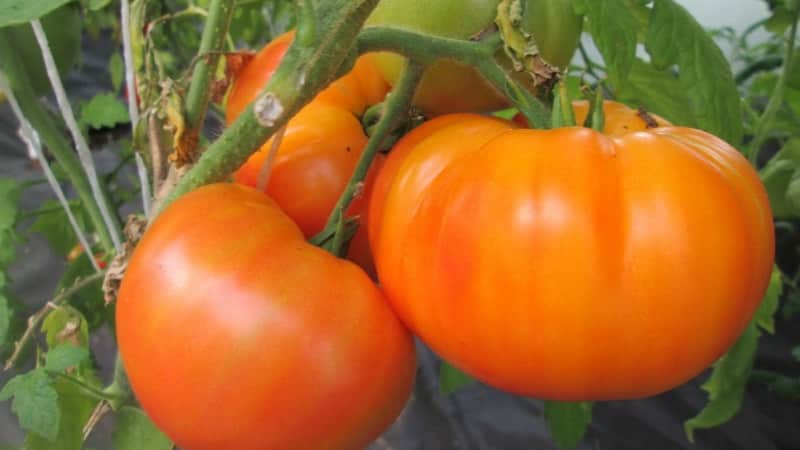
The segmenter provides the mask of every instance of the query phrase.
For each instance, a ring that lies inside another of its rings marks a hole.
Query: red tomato
[[[413,132],[398,144],[402,161],[387,161],[388,189],[382,172],[377,183],[372,207],[382,215],[369,224],[378,274],[388,298],[403,321],[441,356],[484,382],[518,394],[565,401],[620,399],[650,396],[684,383],[715,361],[735,341],[753,315],[765,291],[773,262],[774,239],[768,199],[755,171],[737,151],[718,138],[698,130],[670,126],[610,137],[579,127],[550,130],[509,130],[475,136],[476,130],[494,127],[493,119],[458,118],[440,129]]]
[[[313,236],[322,230],[333,208],[348,182],[367,142],[367,138],[358,117],[369,106],[383,100],[389,89],[367,55],[359,58],[351,72],[333,83],[290,120],[272,168],[266,191],[300,227],[306,237]],[[226,103],[226,115],[228,123],[233,122],[249,103],[255,99],[266,84],[291,43],[293,34],[288,32],[264,47],[238,74]],[[236,182],[256,188],[259,175],[272,143],[271,139],[245,163],[234,175]],[[358,232],[352,241],[349,256],[369,272],[373,271],[365,230]],[[359,216],[366,221],[367,211],[362,200],[357,198],[348,211],[351,216]],[[374,179],[372,174],[367,181]]]
[[[379,435],[398,415],[410,394],[415,370],[415,354],[412,337],[396,318],[379,291],[361,269],[305,242],[303,234],[272,200],[250,188],[230,183],[205,186],[177,200],[156,219],[134,251],[121,286],[116,312],[119,347],[131,385],[142,406],[158,427],[185,450],[212,450],[361,449]]]

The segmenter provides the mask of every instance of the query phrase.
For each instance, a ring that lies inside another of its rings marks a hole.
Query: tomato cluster
[[[306,242],[322,229],[368,140],[359,119],[367,107],[383,100],[393,80],[392,57],[364,55],[352,70],[325,90],[289,121],[263,193],[255,189],[273,141],[267,142],[233,175],[236,183],[208,185],[180,198],[156,219],[134,252],[121,286],[117,308],[119,345],[135,394],[155,423],[183,448],[265,450],[295,448],[345,450],[363,447],[395,420],[410,394],[416,366],[412,332],[449,362],[488,384],[521,395],[568,401],[637,398],[656,394],[685,382],[711,364],[733,343],[752,317],[765,290],[773,261],[774,241],[768,199],[755,171],[733,147],[704,131],[672,126],[661,117],[605,101],[603,133],[580,127],[531,131],[521,119],[509,121],[474,113],[506,103],[494,91],[470,87],[484,82],[473,73],[454,78],[445,67],[426,75],[416,102],[438,116],[401,137],[386,159],[376,159],[364,193],[347,212],[363,222],[349,254],[369,271],[374,257],[380,289],[362,269]],[[239,73],[225,105],[231,123],[258,94],[293,41],[290,33],[265,46]],[[443,36],[464,37],[462,27],[484,27],[499,2],[477,2],[461,22],[438,28]],[[372,27],[392,20],[401,3],[384,0],[369,21]],[[453,102],[438,97],[437,77],[472,93]],[[579,123],[589,114],[589,102],[572,104]],[[548,56],[565,65],[572,49]],[[571,20],[571,7],[559,13]]]

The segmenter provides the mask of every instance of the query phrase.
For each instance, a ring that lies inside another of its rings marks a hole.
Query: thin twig
[[[120,231],[115,226],[105,198],[100,187],[96,169],[87,143],[79,128],[62,83],[45,33],[38,18],[30,22],[43,56],[47,74],[52,86],[62,115],[73,138],[79,156],[93,193],[94,198],[99,207],[105,223],[117,251],[121,249]]]
[[[105,275],[105,271],[101,271],[76,281],[71,287],[64,290],[54,298],[48,302],[28,319],[28,325],[24,333],[16,343],[12,354],[8,359],[3,370],[8,370],[14,366],[27,342],[32,338],[34,331],[50,310],[61,305],[78,292],[95,282],[101,280]]]
[[[0,90],[5,92],[14,113],[20,124],[18,133],[30,152],[38,159],[46,178],[67,216],[69,222],[74,232],[85,251],[90,252],[91,247],[85,234],[79,225],[74,215],[67,199],[60,185],[52,171],[48,162],[43,153],[41,141],[37,132],[23,114],[14,94],[9,85],[4,75],[0,72]],[[95,259],[90,257],[91,263],[96,272],[101,271]]]
[[[150,188],[146,166],[140,154],[136,151],[135,157],[138,175],[141,188],[141,192],[143,209],[146,219],[150,217],[151,205],[151,199]]]
[[[134,130],[139,120],[139,111],[137,99],[137,90],[135,78],[135,71],[131,39],[130,22],[130,9],[128,0],[121,0],[121,21],[123,48],[123,57],[125,68],[125,74],[128,108],[131,123]]]

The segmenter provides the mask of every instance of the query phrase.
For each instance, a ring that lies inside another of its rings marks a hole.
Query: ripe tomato
[[[415,372],[415,353],[412,338],[385,302],[384,297],[361,269],[305,242],[303,234],[272,200],[251,188],[233,184],[215,184],[190,192],[167,208],[149,228],[133,254],[119,292],[116,314],[119,347],[134,393],[156,425],[185,450],[361,449],[378,436],[398,415],[409,396]]]
[[[333,208],[348,182],[368,140],[357,117],[368,107],[383,100],[388,92],[388,86],[378,73],[368,56],[359,58],[351,72],[333,83],[289,121],[283,140],[273,163],[266,191],[299,226],[306,237],[311,237],[322,230]],[[226,103],[226,116],[228,123],[233,122],[249,103],[256,98],[273,73],[292,41],[293,33],[286,33],[266,46],[238,74]],[[272,143],[271,139],[234,174],[235,182],[256,188],[259,175]],[[373,271],[366,234],[365,230],[358,232],[351,243],[349,256],[369,272]],[[350,206],[349,214],[366,220],[367,212],[363,201],[359,198]],[[367,180],[367,190],[374,175],[370,174]]]
[[[438,0],[433,2],[420,0],[381,0],[364,26],[385,26],[396,27],[447,38],[467,39],[478,34],[493,25],[497,14],[499,0]],[[442,60],[433,64],[425,71],[414,102],[426,113],[434,115],[453,112],[490,111],[506,107],[508,102],[501,93],[494,89],[476,70],[448,60]],[[582,18],[574,14],[571,0],[526,0],[521,26],[533,35],[543,58],[556,67],[566,67],[576,49],[582,26]],[[388,82],[392,85],[398,81],[404,62],[402,57],[389,53],[378,53],[375,58],[379,69]],[[499,54],[500,61],[506,57]]]
[[[603,133],[609,136],[619,136],[637,131],[643,131],[655,127],[672,125],[669,121],[655,114],[648,112],[644,112],[633,109],[622,103],[609,100],[604,100],[603,105],[603,110],[605,118]],[[590,111],[590,102],[586,100],[577,100],[572,102],[573,110],[575,115],[576,123],[580,125],[584,124]],[[519,113],[512,118],[515,123],[523,127],[528,127],[528,122],[522,113]]]
[[[400,163],[391,155],[376,184],[372,207],[383,216],[370,222],[370,233],[381,285],[401,319],[442,357],[488,384],[522,395],[568,401],[637,398],[656,394],[687,381],[712,363],[732,344],[750,320],[765,291],[773,260],[774,240],[768,199],[755,171],[737,151],[718,138],[698,130],[668,126],[610,137],[579,127],[550,130],[509,130],[477,137],[474,130],[493,126],[492,119],[457,118],[439,129],[414,131],[398,143]],[[465,148],[457,159],[452,157],[455,147]]]

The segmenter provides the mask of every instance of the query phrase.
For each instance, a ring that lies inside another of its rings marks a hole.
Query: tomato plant
[[[0,389],[0,423],[13,413],[25,434],[0,435],[0,448],[77,450],[96,446],[121,450],[316,448],[394,447],[438,447],[498,436],[505,450],[535,447],[545,426],[558,448],[574,448],[588,431],[596,447],[675,447],[681,427],[698,448],[800,447],[792,426],[800,382],[794,370],[800,302],[800,142],[797,49],[799,1],[768,1],[772,13],[740,34],[728,28],[711,32],[676,0],[335,0],[51,2],[4,0],[0,21],[0,128],[2,176],[0,180],[0,351],[8,379]],[[469,374],[498,387],[547,401],[509,400],[479,383],[458,394],[445,415],[471,429],[458,431],[429,420],[432,387],[447,396],[475,380]],[[387,433],[380,436],[407,399],[415,368],[412,341],[404,321],[449,362],[425,353],[415,390],[421,395]],[[717,358],[708,374],[654,399],[593,409],[591,400],[648,396],[683,381]],[[603,102],[604,118],[585,101],[572,104],[578,122],[603,133],[575,127],[547,130],[574,122],[567,97],[588,93],[626,103]],[[369,246],[375,249],[381,277],[379,288],[342,256],[369,268]],[[525,115],[511,121],[477,115],[502,106]],[[693,435],[693,430],[719,427],[741,410],[746,412],[725,429]],[[754,168],[765,185],[774,217],[770,215]],[[760,303],[774,247],[776,264]],[[727,56],[714,41],[725,40],[736,49]],[[278,153],[272,165],[264,159],[273,142]],[[772,426],[745,418],[754,415],[776,421]],[[251,60],[249,50],[273,40]],[[579,56],[571,58],[584,25]]]
[[[440,128],[414,131],[398,144],[400,163],[390,158],[385,167],[397,168],[386,188],[382,173],[374,193],[387,195],[371,202],[383,211],[381,220],[370,223],[379,278],[394,308],[411,329],[444,358],[486,383],[520,394],[568,401],[633,398],[654,395],[687,381],[716,360],[744,330],[764,294],[773,263],[774,241],[769,204],[756,172],[737,151],[719,139],[699,130],[665,126],[638,133],[620,133],[619,119],[610,120],[610,137],[588,129],[511,130],[488,118],[461,117]]]
[[[374,67],[369,56],[359,58],[352,71],[329,86],[289,122],[270,171],[269,181],[265,190],[298,225],[307,238],[321,231],[327,219],[348,181],[367,141],[367,137],[358,118],[368,106],[381,102],[389,89]],[[226,118],[229,123],[236,119],[242,110],[255,99],[271,76],[291,43],[294,33],[286,33],[265,46],[237,75],[226,102]],[[236,182],[255,188],[272,144],[270,139],[234,174]],[[371,273],[372,264],[365,230],[356,233],[351,244],[350,257]],[[366,221],[366,210],[363,200],[359,199],[347,210],[351,216],[360,216]],[[372,177],[367,180],[369,190]]]
[[[396,27],[443,37],[463,39],[473,37],[493,25],[498,11],[499,0],[449,0],[430,2],[419,0],[382,0],[368,19],[366,25]],[[476,70],[453,61],[441,60],[435,62],[426,72],[417,92],[416,103],[426,112],[434,115],[451,112],[496,110],[507,106],[508,101],[487,82]],[[557,67],[565,68],[577,46],[581,30],[582,18],[576,15],[572,6],[572,0],[528,0],[524,2],[524,14],[521,20],[521,26],[532,34],[538,49],[545,60]],[[390,85],[396,83],[404,63],[400,56],[382,52],[376,56],[378,67]]]
[[[135,251],[122,284],[117,305],[117,331],[122,357],[136,396],[155,423],[179,445],[188,450],[249,449],[357,449],[365,446],[396,418],[409,396],[416,365],[412,338],[385,304],[384,297],[360,268],[307,243],[298,227],[267,197],[250,188],[231,184],[218,184],[199,189],[175,202],[152,224]]]

